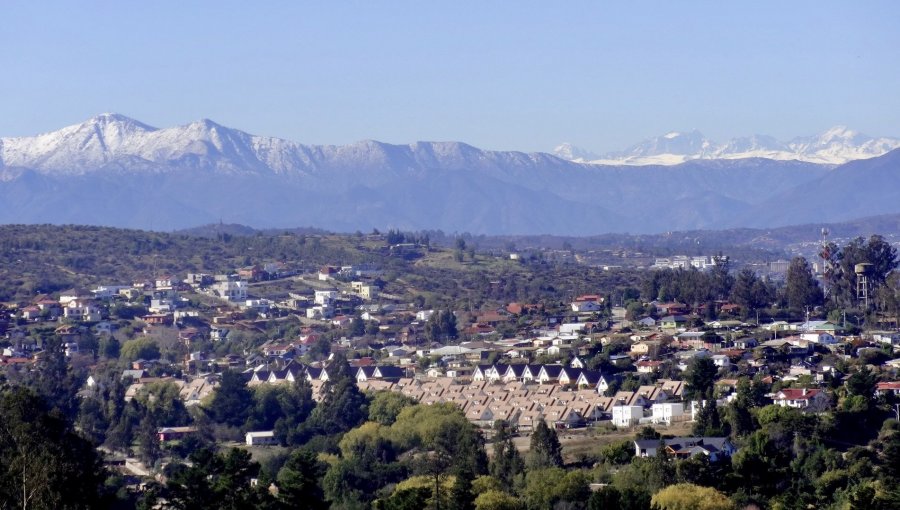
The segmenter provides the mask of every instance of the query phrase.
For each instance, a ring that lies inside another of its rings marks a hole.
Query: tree
[[[531,469],[540,469],[550,467],[560,467],[563,465],[561,444],[560,443],[556,431],[550,428],[542,418],[537,424],[531,437],[530,448],[528,456],[528,467]]]
[[[837,261],[837,266],[834,271],[834,294],[840,304],[848,306],[855,301],[856,291],[856,283],[855,264],[866,263],[872,264],[872,270],[869,278],[876,289],[884,284],[890,274],[898,265],[897,250],[887,242],[879,235],[873,235],[867,240],[859,237],[851,241],[833,256]]]
[[[298,378],[288,391],[278,393],[279,406],[282,414],[276,421],[274,427],[275,435],[282,444],[296,444],[302,434],[300,429],[310,415],[316,404],[313,398],[311,384],[304,378]]]
[[[251,484],[251,479],[256,477],[259,471],[259,465],[251,460],[250,453],[242,449],[232,448],[222,455],[207,449],[201,449],[191,454],[191,467],[182,464],[171,467],[164,495],[172,509],[191,510],[199,508],[217,508],[234,510],[265,507],[273,502],[273,498],[265,488],[254,488]]]
[[[717,255],[712,257],[713,262],[713,266],[710,272],[711,284],[711,288],[710,297],[714,299],[725,299],[728,295],[733,283],[734,279],[730,274],[730,258],[719,252]]]
[[[336,380],[330,379],[323,388],[324,396],[321,402],[313,410],[303,427],[303,434],[298,440],[302,443],[314,435],[333,435],[343,433],[363,423],[368,415],[368,399],[359,391],[354,379],[347,377],[340,377]]]
[[[99,348],[101,356],[110,359],[114,359],[119,358],[121,346],[119,341],[112,335],[106,335],[101,339]]]
[[[713,361],[710,357],[705,357],[695,356],[690,362],[687,370],[685,374],[686,390],[686,398],[697,399],[707,394],[711,394],[718,370]]]
[[[352,337],[358,337],[364,335],[366,331],[366,324],[364,320],[360,317],[356,317],[350,322],[349,333]]]
[[[311,510],[323,509],[327,508],[324,498],[324,493],[319,484],[319,480],[324,473],[323,467],[316,458],[315,452],[304,449],[296,449],[277,475],[278,497],[288,508],[307,508]]]
[[[736,436],[743,436],[752,432],[755,428],[754,419],[750,410],[757,405],[754,399],[752,383],[746,378],[741,378],[738,382],[735,397],[729,407],[727,414],[732,433]]]
[[[400,412],[405,408],[416,404],[415,400],[400,393],[391,391],[378,391],[372,397],[369,406],[369,421],[373,421],[388,426],[395,422]]]
[[[121,347],[120,353],[120,357],[128,361],[134,361],[139,359],[152,360],[160,358],[160,350],[156,341],[148,337],[145,337],[125,342]]]
[[[253,403],[253,395],[247,387],[246,383],[240,374],[231,370],[227,370],[222,373],[221,382],[214,394],[209,407],[210,414],[214,421],[234,427],[240,427],[244,425],[250,413]]]
[[[731,300],[742,307],[745,317],[757,310],[770,304],[774,298],[774,291],[766,280],[758,278],[752,269],[744,269],[738,273],[731,290]]]
[[[696,436],[710,436],[714,437],[724,435],[721,419],[715,399],[710,392],[706,397],[705,401],[701,406],[697,419],[693,427],[693,434]]]
[[[807,306],[812,306],[821,305],[824,299],[822,291],[818,283],[813,274],[812,269],[807,260],[802,257],[794,257],[791,261],[786,276],[785,285],[785,295],[787,302],[789,308],[800,310]]]
[[[650,502],[653,508],[661,510],[735,510],[735,505],[725,495],[714,489],[690,484],[682,483],[667,487],[654,494]]]
[[[480,494],[476,497],[474,502],[476,510],[519,510],[521,507],[517,498],[505,492],[498,490],[490,490]]]
[[[102,464],[93,446],[87,441],[75,434],[64,420],[49,411],[44,400],[29,390],[19,387],[5,390],[0,395],[0,502],[0,506],[12,508],[57,508],[88,509],[100,507],[100,489],[103,479]]]
[[[446,310],[438,310],[433,313],[426,323],[424,330],[426,338],[432,341],[443,342],[449,340],[456,339],[458,335],[457,324],[456,318],[452,311]]]
[[[571,508],[566,506],[585,502],[590,496],[589,483],[585,474],[580,471],[569,471],[556,467],[531,470],[526,474],[525,485],[523,496],[528,510],[539,510],[556,508],[558,504],[563,508]]]
[[[474,496],[472,487],[473,474],[464,468],[456,469],[454,476],[454,481],[450,491],[448,505],[448,510],[474,510]]]
[[[508,424],[504,421],[499,421],[495,425],[496,432],[494,437],[493,456],[490,466],[490,471],[492,476],[501,482],[502,486],[507,488],[511,488],[516,477],[524,471],[524,463],[519,452],[512,441],[512,434]]]
[[[65,348],[59,337],[54,335],[46,341],[43,356],[34,364],[34,370],[29,373],[27,378],[28,386],[36,390],[50,408],[59,410],[66,418],[73,419],[78,413],[78,400],[76,396],[84,379],[79,377],[69,364],[65,354]]]

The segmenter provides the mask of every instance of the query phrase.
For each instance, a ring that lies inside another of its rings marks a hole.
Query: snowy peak
[[[762,158],[778,160],[795,160],[814,163],[836,165],[855,160],[876,157],[900,147],[900,139],[884,138],[875,139],[842,126],[836,126],[818,135],[807,137],[799,137],[787,142],[782,142],[770,136],[763,135],[735,138],[721,144],[707,139],[697,130],[688,133],[672,132],[644,141],[623,151],[610,153],[598,158],[586,159],[566,157],[564,152],[557,153],[560,157],[575,161],[585,161],[596,164],[641,165],[671,165],[693,160]]]
[[[25,168],[42,174],[79,175],[111,171],[122,173],[214,172],[220,174],[276,174],[300,176],[314,174],[324,168],[351,169],[370,172],[370,176],[417,168],[471,169],[495,169],[503,165],[526,166],[546,155],[487,151],[459,142],[417,142],[406,145],[395,145],[369,140],[341,146],[312,146],[272,137],[258,136],[226,127],[208,119],[203,119],[180,126],[158,129],[118,114],[101,114],[82,123],[32,137],[0,138],[0,180],[7,179]]]
[[[647,140],[625,150],[622,154],[625,157],[637,158],[665,154],[688,156],[708,151],[712,143],[696,130],[685,133],[677,132],[671,132],[661,136]]]
[[[558,157],[567,160],[581,162],[594,160],[599,158],[599,156],[585,149],[566,142],[561,144],[554,148],[553,154]]]

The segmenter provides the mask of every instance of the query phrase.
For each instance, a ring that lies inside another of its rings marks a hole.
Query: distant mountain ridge
[[[882,137],[876,139],[841,126],[837,126],[815,136],[799,137],[787,142],[781,142],[770,136],[763,135],[735,138],[721,144],[706,138],[697,129],[686,133],[674,132],[646,140],[625,150],[600,156],[567,143],[562,144],[553,151],[557,156],[572,161],[611,165],[671,165],[697,160],[763,158],[783,161],[794,160],[820,164],[837,165],[856,160],[877,157],[900,147],[900,139]]]
[[[896,169],[900,152],[835,168],[829,165],[758,158],[689,161],[675,166],[640,166],[581,164],[543,153],[487,151],[459,142],[417,142],[400,146],[369,140],[343,146],[317,146],[250,134],[205,120],[170,128],[156,128],[121,115],[103,114],[76,125],[32,137],[0,138],[0,223],[73,223],[169,230],[205,223],[238,223],[259,228],[288,228],[303,224],[334,231],[383,229],[465,231],[477,234],[535,234],[586,235],[614,232],[645,233],[749,225],[766,227],[823,220],[818,196],[837,196],[848,189],[847,180],[876,168],[867,198],[852,207],[829,207],[830,221],[898,212]],[[673,136],[660,143],[671,147],[683,141]],[[816,188],[816,197],[803,191]],[[790,209],[795,216],[778,213]]]

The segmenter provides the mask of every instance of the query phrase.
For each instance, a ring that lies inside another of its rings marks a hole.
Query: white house
[[[335,290],[316,290],[315,293],[314,300],[315,304],[319,305],[323,305],[330,304],[338,298],[338,292]]]
[[[809,333],[802,333],[799,337],[803,340],[817,344],[828,345],[836,344],[838,342],[833,335],[829,333],[823,332],[811,332]]]
[[[656,403],[651,406],[652,416],[653,423],[670,424],[674,422],[686,420],[688,417],[684,412],[684,404],[679,402],[675,403],[665,402],[667,403]]]
[[[274,435],[274,431],[258,431],[254,432],[247,432],[245,438],[247,446],[257,446],[274,445],[278,444],[278,440]]]
[[[635,405],[618,405],[612,407],[612,423],[617,427],[630,427],[638,424],[641,418],[643,418],[643,406]]]
[[[829,400],[827,394],[822,390],[818,389],[796,388],[785,388],[773,396],[773,403],[783,407],[792,407],[800,409],[821,410],[828,406]]]
[[[64,312],[64,317],[71,320],[94,322],[101,320],[101,309],[89,300],[75,299],[70,301],[65,305]]]
[[[591,313],[600,311],[602,309],[602,305],[595,301],[575,301],[571,303],[571,308],[573,312],[580,313]]]
[[[586,328],[587,324],[579,322],[580,323],[571,323],[561,324],[559,327],[559,331],[560,335],[571,334],[576,333],[582,331]]]
[[[731,365],[730,358],[726,355],[713,355],[711,357],[715,366],[720,367],[727,367]]]
[[[246,301],[247,297],[247,282],[241,281],[234,281],[228,280],[218,282],[212,286],[213,291],[220,297],[231,302],[239,302]]]

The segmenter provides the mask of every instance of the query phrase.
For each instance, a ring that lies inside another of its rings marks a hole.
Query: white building
[[[625,428],[637,425],[643,416],[643,407],[634,405],[630,406],[612,406],[612,423],[617,427]]]
[[[802,333],[800,336],[801,339],[810,342],[825,345],[830,345],[838,343],[834,336],[828,333],[820,332],[813,332],[811,333]]]
[[[220,297],[232,302],[239,302],[246,301],[247,297],[247,282],[241,281],[220,281],[212,286],[213,291]]]
[[[278,441],[274,435],[274,431],[258,431],[254,432],[247,432],[245,438],[247,446],[256,446],[277,445]]]
[[[316,290],[315,293],[314,302],[318,305],[328,305],[338,298],[338,292],[335,290]]]
[[[684,404],[679,402],[677,403],[656,403],[651,406],[652,418],[653,423],[667,424],[688,419],[684,412]]]

